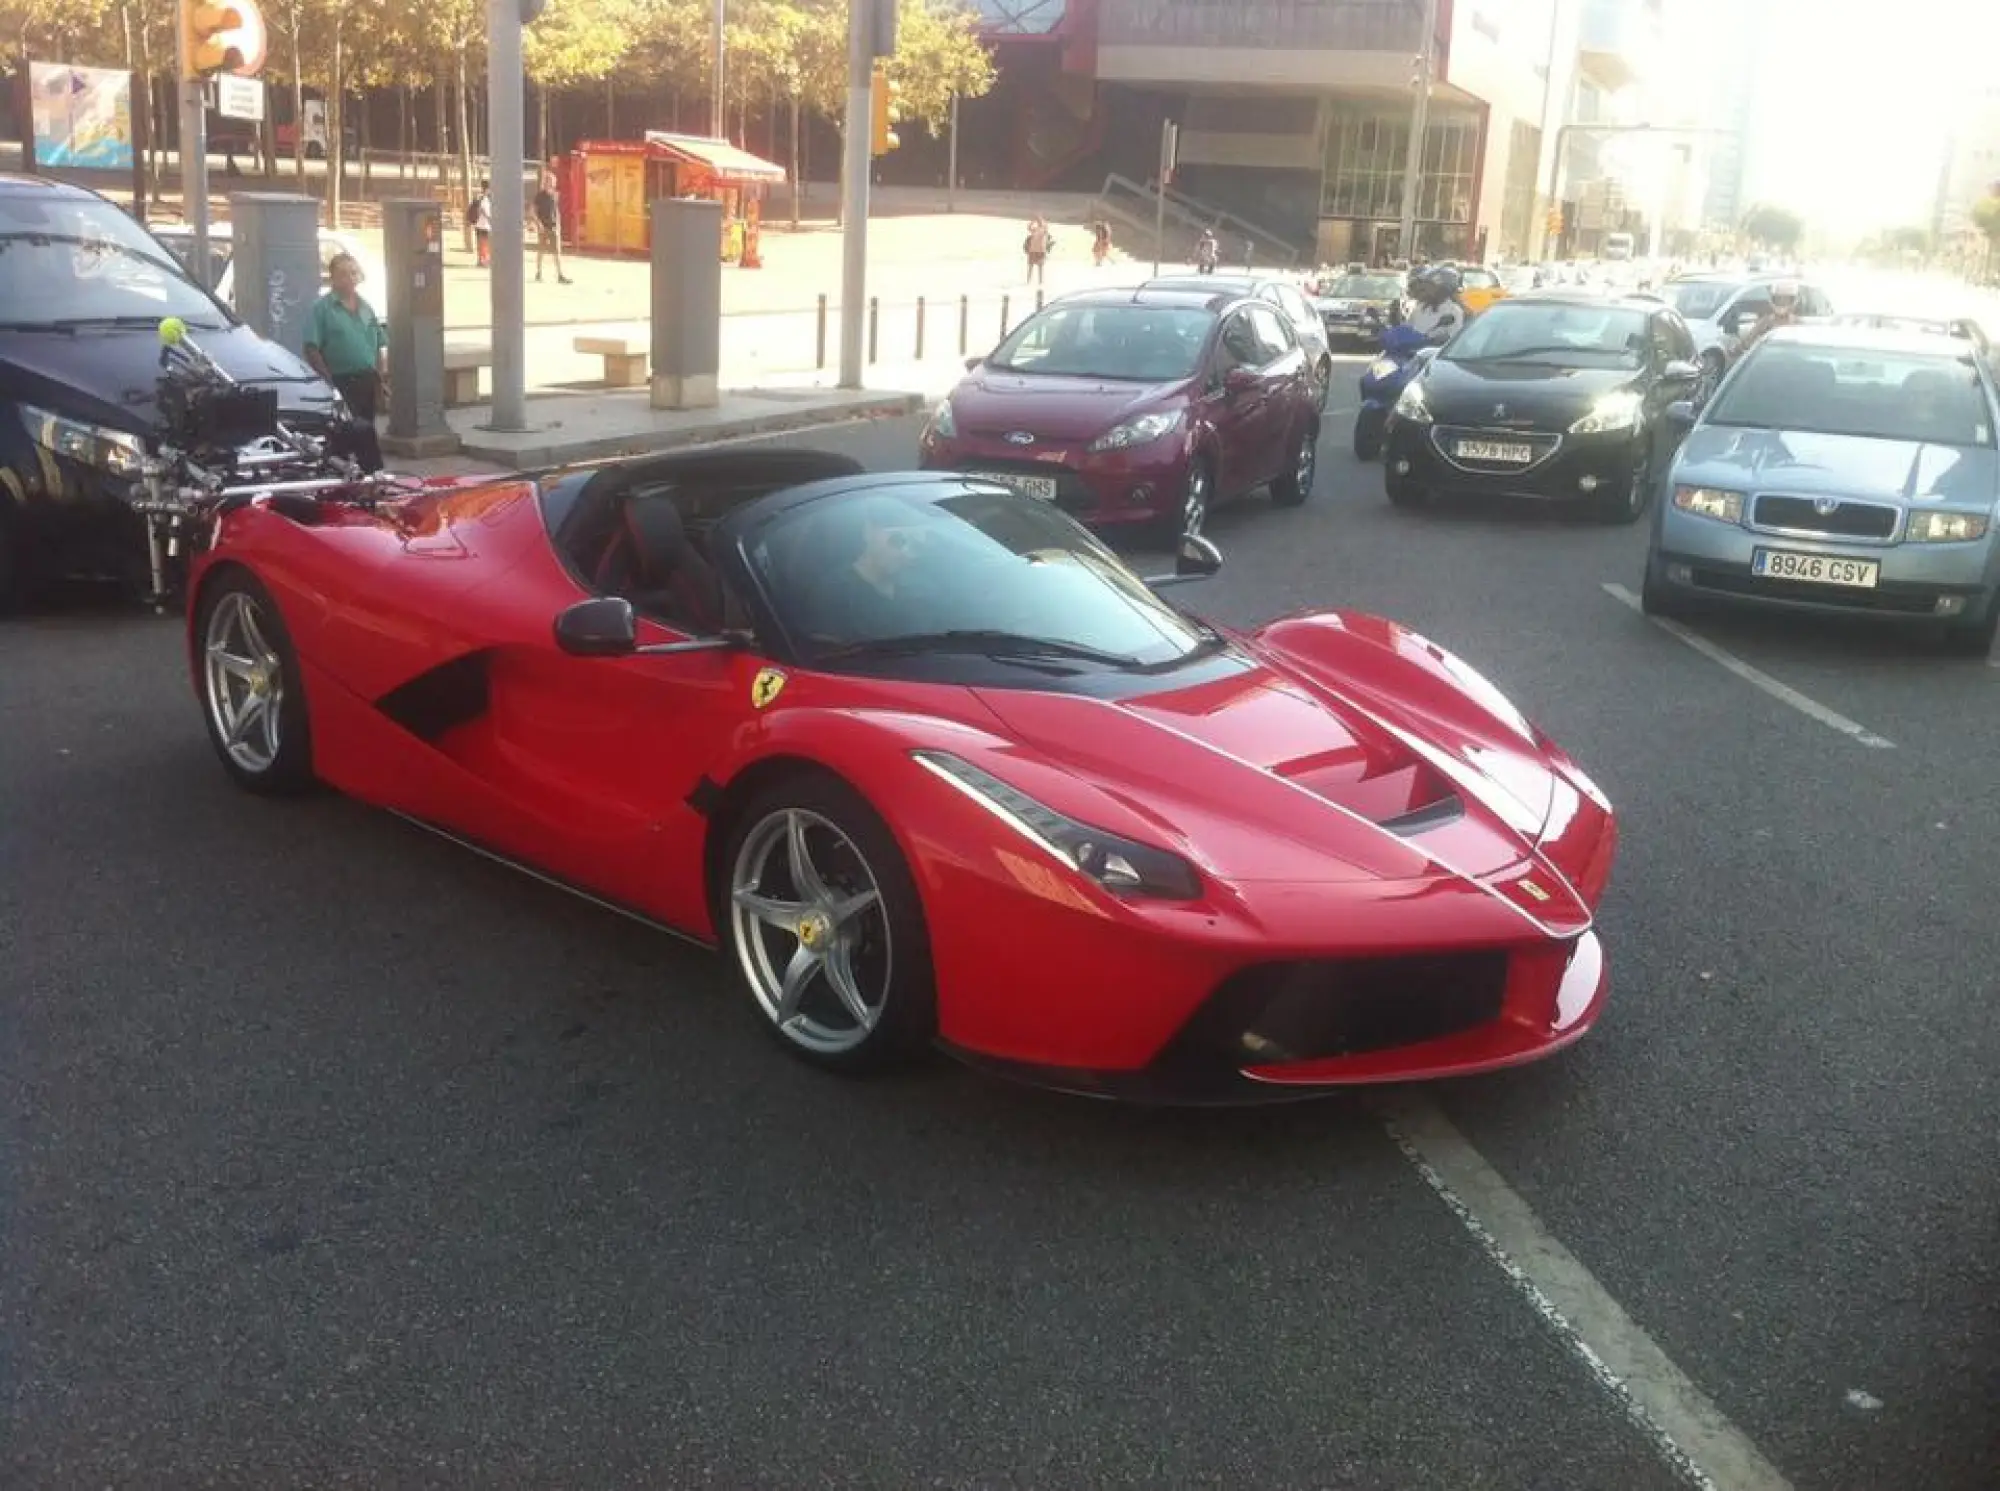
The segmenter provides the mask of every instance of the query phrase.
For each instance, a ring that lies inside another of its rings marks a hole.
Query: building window
[[[1337,111],[1329,121],[1325,149],[1321,208],[1322,216],[1387,219],[1400,217],[1409,130],[1408,118]],[[1467,116],[1432,118],[1425,132],[1415,216],[1422,222],[1465,223],[1471,220],[1479,142],[1477,118]]]

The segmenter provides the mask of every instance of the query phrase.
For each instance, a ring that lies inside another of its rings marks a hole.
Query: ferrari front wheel
[[[268,591],[247,572],[233,571],[218,578],[202,596],[195,629],[203,705],[211,740],[231,778],[250,791],[276,795],[304,791],[313,781],[308,715],[299,665],[288,632]]]
[[[935,994],[927,931],[915,883],[892,832],[860,795],[834,777],[798,776],[765,791],[738,817],[722,862],[728,878],[719,898],[738,967],[767,1027],[793,1055],[831,1070],[856,1074],[901,1063],[927,1046],[935,1031]]]

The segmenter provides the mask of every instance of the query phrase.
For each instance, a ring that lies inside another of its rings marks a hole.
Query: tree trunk
[[[801,167],[800,101],[796,91],[790,98],[790,123],[789,164],[791,175],[791,221],[794,231],[801,226],[801,194],[803,183]]]
[[[300,42],[302,21],[300,0],[294,0],[290,7],[290,33],[294,139],[293,158],[296,179],[303,185],[305,146],[306,140],[304,106],[303,65]]]
[[[616,89],[614,80],[607,76],[605,83],[605,102],[606,118],[605,139],[616,139]]]
[[[459,150],[459,163],[462,183],[469,204],[473,190],[471,122],[468,81],[468,58],[469,42],[461,44],[457,54],[457,86]]]
[[[344,13],[337,8],[331,12],[333,19],[332,50],[325,99],[326,141],[324,149],[326,166],[328,227],[340,227],[340,211],[344,172],[344,132],[342,124],[344,85]]]
[[[406,183],[407,169],[411,151],[413,99],[411,86],[406,83],[398,88],[398,167],[399,191]]]
[[[447,181],[446,163],[450,157],[450,133],[448,109],[448,81],[442,68],[436,68],[432,74],[433,143],[432,156],[434,161],[437,185],[442,188]]]
[[[537,159],[545,162],[554,152],[551,141],[550,120],[549,87],[543,86],[538,92]]]

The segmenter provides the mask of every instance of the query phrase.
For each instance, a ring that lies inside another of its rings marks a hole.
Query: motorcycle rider
[[[1798,324],[1801,318],[1799,285],[1793,280],[1780,280],[1772,285],[1770,309],[1764,312],[1749,332],[1744,335],[1738,352],[1746,352],[1771,331],[1782,326]]]
[[[1416,307],[1407,315],[1405,323],[1425,336],[1432,345],[1443,345],[1460,331],[1468,319],[1465,308],[1458,298],[1461,279],[1455,270],[1441,267],[1413,270],[1409,278],[1409,290]]]

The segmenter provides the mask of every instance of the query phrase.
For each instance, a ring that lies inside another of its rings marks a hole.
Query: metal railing
[[[1132,242],[1151,244],[1161,204],[1169,233],[1168,248],[1180,250],[1167,256],[1176,259],[1187,258],[1201,233],[1211,228],[1225,231],[1230,238],[1247,239],[1257,248],[1257,258],[1277,267],[1294,268],[1307,254],[1283,236],[1228,211],[1165,187],[1164,192],[1155,181],[1141,183],[1116,173],[1108,174],[1093,204],[1093,209],[1121,222],[1138,235]],[[1225,242],[1224,260],[1237,257]]]

